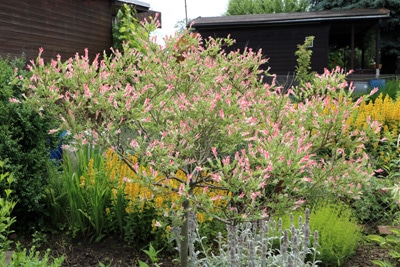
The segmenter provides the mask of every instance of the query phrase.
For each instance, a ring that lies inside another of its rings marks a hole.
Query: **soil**
[[[367,243],[359,246],[355,254],[349,259],[344,263],[342,267],[374,267],[378,266],[374,264],[370,261],[375,260],[389,261],[392,259],[391,258],[388,253],[388,250],[380,247],[379,246],[374,244]],[[395,264],[392,266],[400,266]]]
[[[62,266],[69,267],[98,267],[100,262],[105,266],[120,267],[130,267],[139,266],[138,260],[141,260],[151,266],[151,262],[147,255],[141,251],[144,249],[148,249],[148,247],[142,247],[139,245],[128,245],[125,241],[118,237],[109,236],[103,239],[99,242],[90,242],[90,240],[78,239],[74,239],[70,237],[61,235],[51,236],[47,234],[45,239],[37,240],[36,243],[31,238],[23,237],[14,237],[20,243],[22,247],[32,247],[34,244],[37,249],[43,253],[45,253],[47,249],[50,249],[50,255],[53,257],[59,257],[64,256],[64,262]],[[177,265],[172,263],[174,258],[171,254],[161,252],[158,256],[159,260],[163,267],[172,267]]]
[[[106,266],[121,267],[128,267],[139,266],[138,260],[146,262],[151,266],[149,259],[141,250],[144,248],[137,245],[132,247],[118,237],[108,237],[97,243],[90,242],[86,240],[71,239],[70,237],[57,235],[58,236],[47,236],[46,240],[41,240],[41,243],[36,244],[37,248],[39,244],[39,250],[43,252],[50,248],[52,257],[59,257],[63,255],[65,258],[63,266],[74,267],[90,267],[99,266],[99,261]],[[368,243],[362,243],[359,247],[354,255],[343,264],[342,267],[371,267],[376,266],[370,260],[389,260],[388,251],[374,244]],[[159,265],[163,267],[171,267],[179,265],[173,263],[173,258],[177,255],[173,255],[166,253],[159,253]],[[32,240],[19,237],[18,240],[24,246],[29,247],[33,245]]]

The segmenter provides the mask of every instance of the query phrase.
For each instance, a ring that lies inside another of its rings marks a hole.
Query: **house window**
[[[308,36],[306,37],[305,38],[305,43],[309,43],[310,44],[306,47],[309,48],[313,48],[313,40],[314,42],[313,38],[310,37],[312,36]]]

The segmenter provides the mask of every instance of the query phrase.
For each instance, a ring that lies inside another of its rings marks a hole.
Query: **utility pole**
[[[187,9],[187,4],[186,0],[184,0],[185,6],[185,22],[186,26],[188,22]]]

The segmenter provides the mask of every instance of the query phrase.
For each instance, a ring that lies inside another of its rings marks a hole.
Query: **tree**
[[[356,197],[372,173],[363,144],[368,140],[367,133],[380,129],[374,121],[366,131],[352,131],[345,122],[351,117],[351,111],[359,105],[350,101],[351,93],[345,91],[345,74],[339,70],[333,73],[328,72],[316,77],[299,93],[325,91],[324,95],[316,93],[305,102],[292,103],[292,90],[283,95],[275,84],[262,84],[263,76],[268,74],[259,67],[267,62],[260,53],[249,49],[227,53],[224,48],[234,43],[230,38],[201,40],[201,36],[186,31],[183,35],[167,38],[164,48],[147,40],[142,40],[141,50],[127,47],[121,52],[115,51],[113,55],[90,60],[87,55],[78,55],[64,62],[59,58],[45,66],[40,58],[29,66],[33,78],[23,80],[26,98],[25,102],[40,112],[47,112],[59,120],[62,128],[71,132],[75,139],[75,145],[91,143],[104,147],[112,147],[147,186],[167,188],[179,198],[165,211],[168,219],[177,222],[180,227],[179,235],[181,266],[188,266],[189,240],[188,224],[191,214],[197,210],[205,211],[211,217],[232,225],[244,220],[252,220],[264,217],[269,213],[282,212],[306,202],[312,205],[321,196]],[[137,161],[131,162],[126,158],[126,153],[137,155]],[[216,192],[211,199],[207,194],[210,190]],[[177,172],[184,173],[184,177],[178,176]]]
[[[143,22],[139,21],[137,18],[136,10],[131,8],[129,5],[125,4],[118,10],[116,17],[116,21],[113,25],[112,31],[113,33],[113,49],[123,49],[123,43],[128,43],[130,47],[133,47],[141,51],[145,50],[141,47],[142,43],[141,40],[145,39],[149,39],[150,33],[156,29],[159,24],[157,20],[157,17],[152,19],[157,23],[151,24],[146,24],[147,28],[143,27]]]
[[[400,36],[398,33],[400,30],[400,1],[394,0],[377,0],[373,1],[367,0],[361,0],[357,1],[351,0],[313,0],[311,8],[313,10],[347,9],[358,8],[385,8],[390,10],[390,18],[386,19],[381,22],[381,50],[382,72],[385,73],[394,73],[399,68],[397,59],[400,54]]]
[[[303,12],[308,10],[309,6],[309,0],[230,0],[228,4],[226,15],[237,15],[260,14],[281,13],[298,12]]]
[[[186,19],[182,19],[182,20],[177,21],[174,26],[175,29],[177,29],[177,32],[180,34],[184,33],[186,28],[188,27]],[[189,18],[188,21],[190,22],[192,19]]]

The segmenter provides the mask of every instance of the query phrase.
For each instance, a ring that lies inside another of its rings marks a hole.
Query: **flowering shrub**
[[[111,56],[104,56],[91,61],[86,54],[62,62],[60,57],[47,66],[40,57],[29,66],[33,77],[24,80],[26,101],[40,112],[45,110],[59,119],[62,128],[71,131],[77,145],[91,143],[110,148],[120,156],[142,183],[155,190],[165,188],[173,201],[164,216],[182,226],[181,263],[184,267],[187,260],[188,212],[202,210],[210,216],[228,224],[235,224],[239,221],[263,217],[271,213],[295,207],[307,202],[312,203],[322,196],[358,197],[363,184],[367,183],[372,173],[364,147],[370,136],[379,131],[379,124],[370,120],[368,131],[351,131],[346,122],[359,103],[349,104],[350,92],[346,91],[345,73],[339,69],[319,75],[295,93],[307,95],[303,102],[293,103],[293,91],[283,94],[280,87],[262,82],[265,72],[260,67],[267,63],[261,53],[250,50],[227,52],[223,49],[234,41],[228,38],[203,40],[200,35],[186,34],[165,40],[165,47],[143,40],[145,52],[126,47],[123,54],[117,51]],[[221,208],[214,205],[217,199],[227,204]],[[126,156],[125,151],[138,157],[131,160]],[[126,190],[138,190],[132,182]],[[184,38],[184,45],[178,43]],[[294,99],[304,99],[295,95]]]

